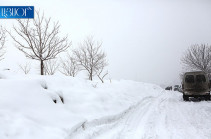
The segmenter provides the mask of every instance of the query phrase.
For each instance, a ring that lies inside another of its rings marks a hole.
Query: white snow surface
[[[17,75],[8,71],[0,72],[0,139],[172,139],[185,139],[189,138],[196,139],[207,139],[211,138],[211,102],[207,101],[197,101],[183,102],[181,93],[172,91],[166,91],[156,85],[125,80],[115,81],[107,81],[103,84],[98,81],[88,81],[84,79],[74,77],[69,77],[58,75],[54,76],[22,75]],[[53,103],[54,99],[58,103]],[[60,97],[64,100],[63,104]]]

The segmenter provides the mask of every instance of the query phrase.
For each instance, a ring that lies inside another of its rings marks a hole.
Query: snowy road
[[[70,134],[69,139],[77,138],[82,139],[146,139],[185,139],[211,139],[211,102],[201,101],[196,101],[184,102],[182,99],[182,94],[177,92],[170,91],[166,91],[157,97],[146,97],[141,100],[137,105],[131,107],[122,113],[112,116],[105,117],[91,121],[87,121]]]

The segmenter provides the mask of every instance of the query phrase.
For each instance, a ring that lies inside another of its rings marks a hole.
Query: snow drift
[[[104,119],[104,122],[108,122],[114,120],[116,120],[121,117],[120,115],[131,109],[140,102],[141,99],[150,96],[158,96],[164,90],[156,85],[124,80],[116,81],[107,81],[103,84],[97,81],[91,82],[83,79],[61,76],[39,76],[31,75],[27,76],[23,75],[16,75],[8,72],[1,72],[0,87],[0,139],[7,139],[63,139],[70,138],[73,133],[85,123],[88,125],[92,125],[94,120],[96,124],[103,121],[101,120],[98,121],[94,119]]]

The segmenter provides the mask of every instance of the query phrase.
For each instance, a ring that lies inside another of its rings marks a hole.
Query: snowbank
[[[31,75],[29,76],[12,74],[10,71],[0,73],[0,139],[65,139],[77,126],[86,121],[90,121],[101,117],[110,116],[123,112],[132,106],[137,104],[143,97],[150,96],[158,96],[163,90],[159,87],[155,85],[131,81],[122,80],[118,81],[107,81],[103,84],[99,82],[93,82],[82,79],[63,76],[39,76]]]

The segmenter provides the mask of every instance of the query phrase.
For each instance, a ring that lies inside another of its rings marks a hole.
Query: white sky
[[[2,6],[11,6],[16,5],[23,6],[28,5],[35,6],[35,9],[43,10],[48,17],[51,16],[56,21],[60,21],[62,34],[69,34],[69,38],[73,43],[73,47],[77,47],[77,44],[89,35],[94,35],[96,40],[103,40],[103,48],[107,54],[109,62],[109,69],[110,77],[114,79],[128,79],[159,84],[171,84],[175,82],[179,82],[179,74],[181,70],[180,58],[184,52],[191,44],[199,43],[206,43],[211,44],[211,0],[125,0],[43,0],[0,0]],[[10,39],[8,38],[7,46],[8,46],[5,60],[0,62],[0,66],[5,67],[12,67],[25,60],[24,55],[16,49]],[[1,18],[0,22],[7,28],[11,28],[11,24],[15,23],[15,20],[11,19],[7,20]]]

